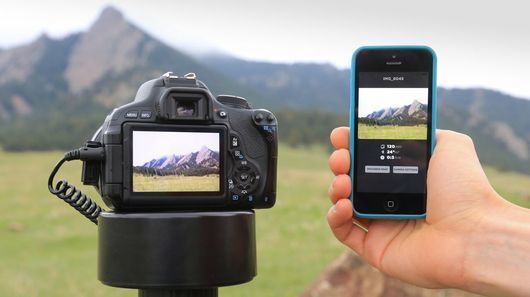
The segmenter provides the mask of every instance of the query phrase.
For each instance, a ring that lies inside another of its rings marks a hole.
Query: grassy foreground
[[[67,205],[47,192],[46,181],[50,170],[60,156],[60,152],[36,153],[0,153],[0,296],[18,297],[47,296],[53,297],[72,296],[137,296],[136,291],[106,287],[97,281],[97,231],[94,225],[81,217]],[[330,205],[327,198],[327,189],[332,177],[327,168],[327,153],[322,149],[317,148],[305,150],[280,147],[280,156],[278,202],[274,209],[257,211],[258,276],[249,284],[221,289],[220,296],[297,296],[314,280],[322,269],[344,249],[333,237],[328,230],[325,215]],[[530,177],[514,173],[502,172],[487,167],[488,176],[501,195],[522,205],[530,207]],[[79,186],[80,162],[65,165],[59,175]],[[98,197],[91,188],[81,187],[93,197]]]
[[[427,140],[427,125],[404,126],[392,125],[370,125],[359,123],[358,126],[358,135],[359,139],[389,139],[412,140]]]
[[[137,192],[182,192],[199,191],[216,192],[220,190],[219,179],[219,174],[214,174],[203,176],[178,176],[174,175],[160,176],[148,176],[134,173],[133,178],[133,190]]]
[[[46,184],[49,172],[60,156],[61,152],[29,153],[0,153],[0,296],[18,297],[45,296],[56,297],[69,296],[137,296],[137,291],[104,287],[97,279],[97,228],[57,198],[48,193]],[[257,211],[256,222],[257,228],[258,276],[249,284],[221,289],[219,296],[297,296],[343,248],[334,239],[327,226],[325,218],[328,208],[327,189],[332,177],[327,168],[327,155],[323,149],[297,150],[281,146],[280,156],[277,205],[272,209]],[[79,186],[81,162],[72,162],[64,166],[58,175]],[[92,197],[98,197],[93,189],[81,186]]]

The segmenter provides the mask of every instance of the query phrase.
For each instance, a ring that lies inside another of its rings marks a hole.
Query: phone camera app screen
[[[360,72],[358,80],[357,125],[357,159],[356,182],[358,186],[357,191],[371,193],[413,193],[422,194],[426,193],[426,176],[429,145],[428,132],[430,119],[429,114],[429,76],[427,72],[406,72],[402,73],[394,72],[387,73],[377,72]]]

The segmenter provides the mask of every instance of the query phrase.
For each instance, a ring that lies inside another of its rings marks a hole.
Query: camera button
[[[237,169],[240,171],[249,171],[250,169],[250,167],[243,165],[241,167],[240,165]]]
[[[249,195],[247,198],[247,202],[251,203],[254,202],[254,198],[253,195]]]
[[[239,177],[240,180],[244,182],[248,180],[249,179],[249,175],[246,173],[241,173]]]
[[[244,159],[244,157],[241,151],[239,150],[235,150],[233,153],[233,154],[235,158],[240,160]]]
[[[233,180],[232,179],[228,179],[228,189],[231,190],[233,189],[235,185]]]
[[[224,118],[226,118],[227,114],[225,111],[221,110],[218,112],[219,117]]]
[[[231,148],[235,148],[239,147],[239,138],[236,136],[232,135],[230,141],[230,146]]]
[[[239,201],[239,197],[240,199],[239,195],[235,194],[233,194],[231,198],[231,200],[236,202]]]
[[[243,190],[248,190],[250,187],[250,185],[246,184],[240,184],[236,187],[238,187],[238,189]]]
[[[141,111],[140,116],[141,119],[147,119],[151,118],[152,114],[151,111]]]
[[[260,122],[263,121],[264,117],[262,113],[257,113],[254,118],[255,118],[256,122]]]
[[[138,111],[129,111],[125,114],[125,118],[133,119],[134,117],[134,119],[138,118]]]
[[[251,166],[247,160],[243,159],[242,159],[238,161],[237,160],[236,167],[238,171],[247,171],[251,170]]]

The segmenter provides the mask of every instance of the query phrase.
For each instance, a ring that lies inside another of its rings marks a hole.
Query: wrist
[[[509,295],[518,296],[530,291],[530,284],[526,281],[530,273],[530,210],[519,207],[506,201],[495,193],[493,199],[489,199],[489,204],[485,209],[481,210],[482,214],[475,227],[467,240],[462,274],[463,289],[480,294],[505,296]]]

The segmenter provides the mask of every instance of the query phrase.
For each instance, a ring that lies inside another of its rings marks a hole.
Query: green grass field
[[[359,123],[358,126],[358,139],[398,139],[419,140],[423,140],[427,139],[427,125],[404,126],[390,125],[370,125]]]
[[[113,296],[137,296],[137,291],[106,287],[97,281],[97,228],[60,200],[48,193],[46,183],[50,169],[61,155],[61,152],[31,153],[0,153],[0,296],[18,297],[45,296],[55,297],[86,296],[94,297]],[[278,200],[274,209],[257,211],[258,276],[249,284],[220,289],[220,296],[255,296],[260,297],[297,296],[316,278],[322,269],[345,249],[333,237],[328,228],[325,217],[330,204],[327,197],[327,189],[332,177],[327,165],[327,152],[319,147],[305,150],[281,146],[279,159]],[[530,207],[530,177],[514,173],[509,173],[487,168],[488,176],[500,194],[522,205]],[[74,162],[65,166],[58,175],[79,186],[81,162]],[[94,190],[88,187],[81,187],[93,197],[97,197]]]
[[[140,192],[184,192],[197,191],[218,192],[220,187],[219,182],[219,175],[215,174],[203,176],[177,176],[173,175],[161,176],[148,176],[140,174],[133,174],[133,191]]]

